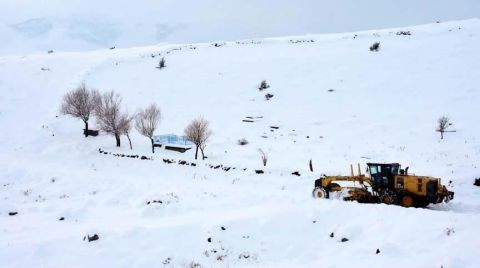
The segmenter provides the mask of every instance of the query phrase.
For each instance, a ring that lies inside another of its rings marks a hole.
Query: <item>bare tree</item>
[[[123,132],[122,134],[126,135],[127,139],[128,139],[130,148],[131,150],[133,149],[132,144],[130,137],[130,133],[132,128],[132,123],[134,119],[134,117],[129,115],[127,111],[125,114],[127,116],[123,116],[119,124],[120,127],[119,127],[122,131]]]
[[[152,148],[152,153],[155,153],[153,135],[159,124],[161,120],[162,115],[160,110],[156,104],[152,104],[145,109],[143,109],[137,113],[135,120],[135,127],[139,133],[146,137],[150,139]]]
[[[438,133],[439,131],[441,135],[441,139],[443,139],[443,136],[445,132],[455,132],[455,130],[448,131],[447,128],[453,124],[451,122],[450,124],[450,119],[448,117],[444,116],[443,116],[438,119],[438,126],[436,130]]]
[[[258,150],[260,154],[263,165],[264,166],[266,166],[268,161],[268,156],[263,150],[259,148]]]
[[[209,122],[201,117],[200,118],[194,119],[186,128],[184,132],[187,139],[195,144],[196,148],[195,159],[197,159],[198,153],[199,148],[202,154],[202,159],[205,159],[204,151],[207,142],[212,132],[209,129]]]
[[[104,93],[95,110],[95,113],[97,117],[97,122],[100,129],[108,134],[113,135],[116,140],[116,146],[120,148],[120,136],[126,133],[128,125],[131,120],[128,113],[121,111],[121,104],[122,100],[119,94],[118,94],[113,91]]]
[[[81,119],[85,125],[84,135],[88,138],[89,132],[89,126],[88,122],[91,116],[94,112],[96,106],[100,99],[100,95],[98,91],[93,89],[87,89],[86,85],[83,83],[75,89],[69,92],[64,95],[61,107],[60,112],[65,115],[69,115],[73,117]]]

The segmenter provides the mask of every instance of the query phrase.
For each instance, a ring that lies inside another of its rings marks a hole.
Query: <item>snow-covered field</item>
[[[480,188],[472,185],[474,178],[480,176],[480,118],[478,104],[480,100],[480,20],[463,21],[367,32],[251,40],[213,44],[184,44],[95,51],[0,57],[0,200],[0,267],[196,267],[310,267],[479,267]],[[101,91],[114,90],[122,95],[124,104],[132,112],[155,101],[161,107],[164,118],[157,133],[180,133],[192,119],[200,115],[209,120],[213,134],[206,150],[208,159],[195,161],[192,150],[184,154],[163,150],[151,155],[148,139],[134,132],[132,152],[122,137],[122,148],[116,148],[114,138],[106,135],[84,138],[81,134],[82,122],[59,114],[61,96],[82,82]],[[312,182],[322,174],[348,174],[350,163],[399,162],[415,173],[440,177],[455,193],[455,199],[447,204],[432,205],[425,209],[311,199]],[[446,133],[444,141],[435,130],[437,118],[444,115],[450,117],[455,133]],[[154,160],[123,158],[99,153],[99,147],[108,152],[145,155]],[[198,163],[196,167],[163,163],[164,158]],[[269,154],[268,167],[262,167],[258,147]],[[256,86],[265,78],[272,87],[261,93]],[[155,68],[161,56],[166,58],[167,68],[160,70]],[[381,42],[380,52],[369,52],[369,46],[376,41]],[[84,241],[84,236],[98,234],[100,239],[93,242]],[[262,117],[252,123],[241,122],[246,116]],[[208,165],[236,167],[231,170],[212,169]],[[395,35],[398,30],[410,30],[411,36]],[[239,138],[247,138],[249,145],[236,145]],[[269,102],[264,99],[265,92],[275,95]],[[308,170],[309,159],[313,159],[314,173]],[[264,169],[267,174],[257,175],[254,169]],[[297,170],[302,176],[290,175]]]

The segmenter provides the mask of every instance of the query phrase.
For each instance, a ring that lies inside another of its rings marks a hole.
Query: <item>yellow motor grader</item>
[[[339,196],[348,201],[357,201],[361,203],[380,203],[400,205],[406,207],[426,207],[427,205],[450,201],[454,197],[454,193],[441,184],[441,179],[425,176],[418,176],[414,174],[408,174],[408,167],[404,169],[397,163],[382,164],[376,163],[367,163],[367,167],[368,177],[361,173],[360,165],[358,165],[358,175],[354,175],[353,166],[351,166],[351,176],[323,176],[316,180],[314,189],[312,193],[315,198],[330,198],[334,195]]]

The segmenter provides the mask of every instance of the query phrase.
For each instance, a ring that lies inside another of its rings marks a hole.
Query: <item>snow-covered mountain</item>
[[[198,267],[303,267],[477,267],[479,263],[480,189],[472,185],[474,177],[480,177],[480,117],[478,113],[480,75],[480,20],[471,20],[373,31],[208,43],[167,45],[81,52],[59,52],[0,57],[0,201],[0,267]],[[163,120],[156,134],[181,133],[193,118],[201,115],[210,122],[213,134],[206,150],[208,159],[194,161],[192,150],[183,154],[162,149],[151,155],[149,140],[132,132],[133,150],[129,149],[123,136],[121,148],[116,148],[114,138],[106,135],[84,138],[81,134],[83,122],[58,114],[62,95],[82,82],[101,91],[114,90],[122,95],[125,107],[132,112],[155,101],[162,108]],[[432,205],[425,209],[313,199],[311,195],[314,180],[322,174],[349,174],[349,163],[401,162],[415,173],[440,177],[456,195],[449,204]],[[435,130],[438,117],[449,116],[455,133],[447,133],[442,141]],[[143,160],[100,153],[99,149],[116,154],[146,155],[154,160]],[[32,23],[49,32],[51,23],[42,20],[16,26],[25,29]],[[163,159],[184,160],[197,164],[193,166],[165,163]],[[263,168],[257,148],[267,151],[269,161]],[[262,93],[256,87],[264,79],[272,86]],[[380,52],[370,52],[369,45],[380,41]],[[98,234],[100,240],[88,243],[84,236]],[[168,66],[162,70],[155,68],[162,56]],[[228,171],[211,168],[219,165],[236,168]],[[236,141],[245,137],[250,143],[241,147]],[[410,31],[412,35],[396,35],[399,30]],[[313,159],[314,173],[309,171],[308,162]],[[242,122],[248,116],[255,118],[253,123]],[[263,169],[266,174],[256,175],[255,169]],[[265,101],[266,92],[275,96]],[[297,170],[301,176],[290,175]]]
[[[3,40],[0,44],[0,55],[50,51],[82,51],[112,47],[126,47],[150,45],[167,42],[185,43],[270,37],[312,33],[333,33],[395,27],[465,19],[480,17],[480,2],[475,0],[422,0],[387,1],[381,0],[338,0],[334,1],[316,0],[228,0],[141,0],[133,2],[129,0],[71,0],[67,1],[59,0],[40,1],[24,0],[9,1],[3,0],[0,4],[0,35]]]

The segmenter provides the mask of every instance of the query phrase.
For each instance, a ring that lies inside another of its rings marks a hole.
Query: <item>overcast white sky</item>
[[[77,40],[104,45],[114,43],[120,46],[141,45],[163,42],[198,42],[227,39],[239,39],[312,33],[321,33],[344,32],[423,24],[437,21],[458,20],[480,17],[480,0],[290,0],[126,0],[0,0],[0,32],[12,29],[12,25],[20,24],[23,30],[30,34],[42,29],[41,35],[43,44],[52,38],[57,42],[64,37],[70,39],[69,44]],[[19,30],[5,34],[13,38]],[[41,19],[27,24],[22,23],[31,19]]]

